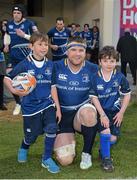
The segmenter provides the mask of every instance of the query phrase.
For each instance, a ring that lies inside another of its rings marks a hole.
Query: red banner
[[[120,30],[121,28],[120,34],[122,35],[125,28],[130,28],[131,32],[135,37],[137,33],[137,0],[121,0],[120,5],[121,5],[121,9],[120,24]]]

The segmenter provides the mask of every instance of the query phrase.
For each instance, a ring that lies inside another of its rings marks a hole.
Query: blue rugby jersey
[[[51,43],[52,45],[56,45],[59,46],[58,50],[54,51],[56,50],[51,49],[52,51],[52,55],[55,56],[62,56],[66,54],[66,47],[68,40],[71,35],[71,33],[69,29],[65,28],[64,28],[60,31],[57,30],[55,26],[54,28],[53,28],[47,33],[50,39],[51,39]]]
[[[56,85],[58,93],[60,103],[62,110],[62,111],[66,111],[73,110],[78,108],[89,101],[89,91],[91,84],[91,78],[96,71],[97,73],[98,68],[97,65],[90,63],[87,60],[82,67],[79,71],[80,72],[74,73],[72,72],[67,63],[67,59],[63,59],[63,60],[56,62],[55,63],[55,72],[56,78],[55,76]]]
[[[73,37],[81,37],[81,32],[77,31],[76,30],[73,34]]]
[[[43,110],[49,107],[50,106],[54,106],[53,99],[52,101],[51,94],[51,86],[54,85],[54,80],[52,75],[53,69],[53,62],[49,60],[45,59],[44,65],[40,68],[36,67],[33,61],[33,59],[32,55],[29,55],[28,58],[18,64],[8,75],[12,80],[17,74],[24,72],[27,72],[35,76],[37,83],[35,88],[31,93],[26,96],[22,97],[21,105],[22,107],[22,112],[23,116],[31,116],[38,113]]]
[[[26,34],[31,35],[35,30],[36,32],[37,28],[35,24],[31,21],[27,19],[24,19],[24,20],[18,23],[15,23],[14,20],[13,20],[9,22],[8,21],[7,28],[8,34],[9,34],[11,39],[10,48],[10,60],[13,65],[14,66],[21,61],[25,59],[30,52],[30,49],[28,48],[29,40],[26,39],[21,37],[16,34],[16,29],[20,29]]]
[[[120,110],[121,106],[120,99],[121,94],[125,95],[131,92],[128,81],[127,80],[124,75],[120,72],[117,72],[115,69],[111,76],[109,81],[105,81],[101,72],[101,71],[94,75],[92,79],[92,84],[90,92],[91,97],[93,96],[97,96],[101,104],[101,105],[105,112],[109,111],[113,111]]]
[[[91,47],[93,44],[93,35],[91,31],[86,31],[88,32],[82,31],[81,33],[81,37],[86,40],[87,48],[91,48]]]

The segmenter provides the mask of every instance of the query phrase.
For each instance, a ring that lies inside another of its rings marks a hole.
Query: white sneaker
[[[84,170],[90,168],[92,166],[91,155],[87,153],[82,152],[80,166],[80,168]]]
[[[13,111],[13,115],[19,115],[21,110],[21,105],[20,104],[16,104],[14,110]]]

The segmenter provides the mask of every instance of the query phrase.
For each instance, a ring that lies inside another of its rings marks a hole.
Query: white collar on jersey
[[[62,28],[62,30],[58,30],[57,27],[55,27],[58,32],[63,32],[65,29],[65,27]]]
[[[33,61],[36,66],[36,67],[41,68],[44,64],[47,60],[48,61],[49,60],[45,57],[44,56],[43,60],[40,61],[36,60],[32,54],[31,54],[27,57],[29,61]]]
[[[102,77],[105,82],[109,82],[111,79],[112,75],[116,73],[116,69],[115,69],[111,71],[109,79],[105,79],[105,77],[102,70],[101,68],[99,73],[101,77],[102,75]]]
[[[27,19],[23,18],[22,18],[20,22],[15,22],[13,19],[14,23],[14,24],[18,25],[25,21]]]

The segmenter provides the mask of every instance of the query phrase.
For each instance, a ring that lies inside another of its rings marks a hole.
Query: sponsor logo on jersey
[[[113,87],[118,87],[119,85],[117,81],[114,81],[113,83]]]
[[[58,36],[59,34],[58,33],[54,33],[54,36]]]
[[[31,132],[31,129],[29,128],[26,129],[27,132]]]
[[[9,25],[9,29],[13,29],[13,25]]]
[[[59,74],[58,76],[59,80],[66,81],[67,81],[67,75],[65,74]]]
[[[50,68],[46,68],[45,73],[47,75],[51,75],[51,69]]]
[[[32,70],[28,70],[28,73],[32,75],[35,75],[35,73],[34,69],[30,69]]]
[[[82,82],[87,82],[85,83],[89,82],[89,75],[88,74],[84,74],[83,73]]]
[[[24,29],[24,24],[22,24],[20,28],[20,29]]]
[[[99,84],[98,86],[97,84],[97,89],[100,90],[104,90],[103,84]]]
[[[110,93],[112,89],[111,88],[108,88],[108,90],[107,88],[105,92],[107,93]]]
[[[76,86],[80,85],[79,84],[79,82],[77,81],[71,81],[70,80],[69,85]]]
[[[43,77],[43,75],[42,74],[38,74],[37,77],[37,79],[42,79]]]

